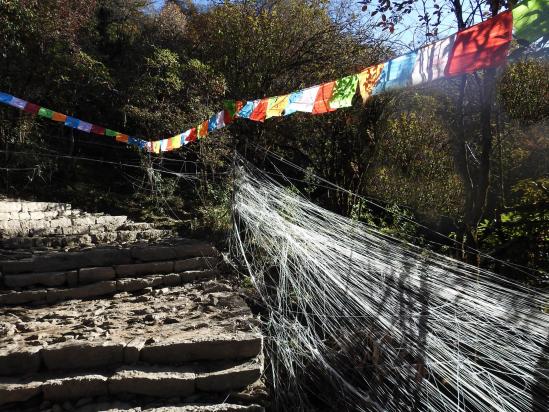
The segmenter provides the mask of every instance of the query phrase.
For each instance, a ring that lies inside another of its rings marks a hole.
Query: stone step
[[[149,288],[155,289],[165,287],[183,285],[190,282],[210,280],[220,276],[220,272],[214,269],[200,270],[191,270],[178,273],[172,273],[158,274],[139,277],[120,277],[115,280],[107,280],[115,278],[112,268],[89,268],[90,272],[85,270],[24,275],[8,275],[4,277],[4,282],[11,285],[17,284],[20,288],[22,282],[33,282],[33,284],[50,284],[47,286],[58,286],[66,284],[82,285],[68,288],[48,288],[40,289],[36,288],[19,291],[11,291],[4,293],[0,293],[0,305],[6,306],[13,305],[32,305],[49,304],[74,299],[87,299],[124,292],[136,292]],[[48,275],[50,276],[36,279],[34,275]],[[111,269],[111,271],[101,269]]]
[[[160,274],[178,273],[192,271],[214,270],[221,262],[218,256],[204,257],[197,257],[178,260],[143,262],[145,263],[133,263],[110,266],[96,267],[84,267],[77,270],[64,270],[52,272],[47,272],[7,273],[3,275],[0,285],[0,289],[21,289],[40,285],[43,286],[58,287],[67,286],[74,287],[79,285],[92,283],[119,278],[136,277]]]
[[[115,230],[124,225],[127,220],[127,216],[120,216],[86,215],[75,217],[57,217],[52,219],[44,217],[42,212],[35,213],[42,213],[40,217],[35,216],[35,219],[13,220],[0,220],[0,236],[5,237],[16,237],[36,235],[36,236],[59,235],[69,235],[102,232],[110,230]]]
[[[0,239],[0,248],[5,250],[24,249],[49,248],[88,246],[98,244],[130,243],[142,240],[158,240],[169,237],[174,235],[173,231],[160,229],[130,230],[118,230],[110,231],[104,228],[100,230],[78,227],[76,232],[84,232],[81,234],[64,234],[44,236],[18,236],[6,239]]]
[[[148,289],[136,294],[121,291],[111,299],[72,300],[59,303],[52,306],[22,307],[9,307],[0,312],[0,376],[21,376],[43,372],[62,370],[85,370],[120,364],[132,364],[139,361],[159,365],[171,365],[203,360],[222,360],[252,358],[261,352],[261,337],[258,333],[257,322],[244,301],[227,282],[209,281],[165,288],[156,290]]]
[[[245,388],[258,380],[261,376],[261,362],[259,358],[249,361],[204,362],[200,364],[190,364],[182,366],[163,366],[143,364],[119,367],[113,371],[102,371],[78,372],[67,374],[59,374],[39,375],[24,379],[0,378],[0,405],[27,401],[36,397],[46,401],[61,402],[107,395],[113,397],[124,395],[135,395],[159,398],[187,398],[198,393],[225,393]]]
[[[31,212],[58,211],[62,211],[69,210],[72,208],[70,204],[63,203],[41,202],[32,202],[17,200],[0,200],[0,213],[8,213]]]
[[[121,247],[98,247],[76,252],[57,252],[36,256],[30,259],[0,261],[0,271],[3,275],[34,272],[35,273],[64,271],[90,267],[117,266],[159,261],[170,261],[174,262],[175,271],[191,270],[182,268],[175,262],[193,257],[205,257],[218,256],[218,252],[210,244],[190,239],[167,239],[162,243],[154,245],[140,243]],[[121,266],[120,270],[129,269]]]

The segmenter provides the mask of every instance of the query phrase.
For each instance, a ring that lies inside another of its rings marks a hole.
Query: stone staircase
[[[17,248],[17,254],[0,262],[0,411],[166,411],[222,412],[235,411],[264,411],[258,404],[266,399],[262,382],[262,341],[258,321],[226,277],[222,256],[208,243],[162,235],[159,240],[134,242],[104,241],[71,250],[61,246]],[[49,222],[49,232],[40,232],[42,238],[70,236],[56,233],[57,219],[69,219],[66,214],[71,206],[46,203],[19,202],[19,207],[0,201],[0,210],[15,209],[5,222],[17,221],[21,224],[13,234],[29,240],[37,233],[28,222],[32,212],[39,212],[32,221]],[[118,231],[128,221],[116,216],[95,216],[95,225],[101,225],[104,234]],[[71,223],[80,226],[80,212],[71,219]],[[19,214],[29,213],[28,221]],[[143,230],[155,230],[143,225]]]
[[[6,250],[87,246],[99,244],[126,243],[141,240],[157,240],[173,234],[170,230],[157,229],[149,223],[134,223],[125,216],[111,216],[100,213],[87,213],[77,209],[72,209],[71,205],[63,203],[33,202],[17,200],[1,200],[0,205],[0,249]]]

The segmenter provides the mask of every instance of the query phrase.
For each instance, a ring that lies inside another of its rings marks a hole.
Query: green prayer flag
[[[106,129],[105,131],[105,135],[108,136],[115,137],[120,133],[115,131],[114,131],[110,129]]]
[[[41,107],[38,112],[38,115],[43,117],[51,119],[53,116],[53,111],[49,109],[42,107]]]
[[[231,118],[232,118],[235,116],[236,110],[236,101],[232,100],[225,100],[224,103],[224,109],[229,113]]]
[[[545,0],[525,0],[512,10],[513,18],[514,37],[521,40],[525,40],[529,42],[533,42],[543,37],[549,36],[549,1]]]
[[[355,73],[355,75],[348,76],[340,79],[336,81],[329,104],[331,109],[335,109],[352,106],[352,100],[356,92],[358,81],[358,77]]]

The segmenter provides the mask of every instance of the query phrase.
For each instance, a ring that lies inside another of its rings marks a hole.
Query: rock
[[[228,364],[224,366],[218,366],[209,371],[203,372],[198,372],[197,377],[196,385],[198,391],[211,392],[222,392],[239,389],[243,388],[259,379],[261,375],[260,364],[250,362],[242,365]]]
[[[215,278],[220,274],[217,270],[194,270],[192,271],[187,271],[180,273],[181,282],[184,283],[192,282],[196,280],[205,280]]]
[[[45,365],[48,370],[64,370],[93,368],[121,363],[124,361],[124,344],[112,342],[102,342],[72,341],[47,347],[42,350],[42,356]]]
[[[175,362],[185,362],[199,360],[237,359],[250,358],[256,356],[261,352],[261,337],[250,334],[222,335],[213,331],[209,333],[204,333],[204,338],[194,340],[174,342],[162,342],[144,346],[141,350],[140,359],[145,362],[156,364],[169,364]]]
[[[199,270],[212,269],[216,267],[220,260],[216,257],[197,257],[183,260],[176,260],[174,270],[176,272],[182,272],[186,271]]]
[[[0,380],[0,405],[15,402],[24,402],[39,394],[40,395],[42,382],[37,381],[21,382],[13,380],[12,381]]]
[[[4,278],[4,284],[8,287],[15,288],[19,288],[37,285],[51,286],[51,287],[64,285],[67,280],[66,272],[50,272],[48,273],[35,273],[11,275],[6,275]]]
[[[148,287],[151,283],[151,281],[147,279],[137,278],[132,278],[128,279],[121,279],[116,282],[116,288],[118,292],[131,292],[141,290]]]
[[[110,294],[114,294],[116,291],[116,281],[104,281],[80,287],[67,289],[50,289],[47,291],[46,298],[49,303],[54,303],[58,301],[70,299],[81,299]]]
[[[0,349],[0,376],[5,376],[22,375],[36,372],[39,370],[41,362],[39,353],[41,348],[33,347],[29,347],[25,348],[17,348],[17,350],[11,349]]]
[[[159,397],[168,397],[179,396],[184,397],[192,395],[195,391],[195,382],[196,376],[193,372],[186,368],[171,368],[145,367],[133,368],[125,367],[118,370],[109,380],[109,390],[111,394],[126,393]]]
[[[42,301],[46,301],[46,290],[28,290],[30,291],[12,292],[0,295],[0,305],[17,305],[35,302]]]
[[[116,273],[112,267],[93,267],[91,268],[83,268],[79,270],[79,283],[84,284],[93,283],[101,281],[111,280],[116,277]]]
[[[173,247],[161,246],[151,246],[147,247],[135,247],[131,249],[131,253],[132,257],[138,260],[143,262],[158,261],[163,261],[172,260],[176,258],[176,254]]]
[[[114,266],[118,277],[130,277],[149,274],[153,274],[168,273],[173,272],[174,265],[173,261],[165,261],[161,262],[153,262],[136,264],[118,265]]]
[[[136,337],[129,342],[124,348],[123,356],[125,364],[131,364],[135,363],[139,361],[140,351],[145,345],[146,339],[142,337]]]
[[[70,399],[76,399],[94,397],[108,394],[108,377],[98,374],[77,374],[58,379],[52,379],[45,382],[42,387],[44,399],[54,401],[64,401]]]

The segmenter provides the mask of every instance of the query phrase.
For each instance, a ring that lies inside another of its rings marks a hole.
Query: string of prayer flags
[[[382,63],[377,65],[369,67],[364,70],[358,74],[358,81],[360,94],[362,98],[364,103],[369,99],[372,94],[372,92],[380,77],[385,63]]]
[[[509,47],[512,37],[512,14],[509,10],[498,15],[479,24],[472,26],[457,33],[453,48],[450,54],[445,73],[447,76],[451,76],[474,72],[478,70],[496,67],[501,65],[506,62]]]
[[[549,39],[549,1],[545,0],[525,0],[512,10],[513,30],[513,35],[516,39],[526,41],[530,43],[534,42],[540,39]]]
[[[63,123],[67,127],[90,133],[112,137],[116,140],[155,153],[177,149],[184,145],[205,137],[210,133],[229,125],[238,117],[261,122],[268,118],[300,112],[320,114],[351,106],[357,87],[364,102],[372,95],[411,85],[418,85],[445,77],[457,76],[503,65],[507,60],[510,43],[513,37],[522,42],[549,41],[549,0],[524,0],[521,4],[492,18],[416,50],[382,63],[366,68],[359,73],[283,95],[246,101],[226,100],[223,104],[223,110],[210,116],[207,120],[184,132],[168,138],[149,142],[48,109],[0,91],[0,102],[31,114]]]

